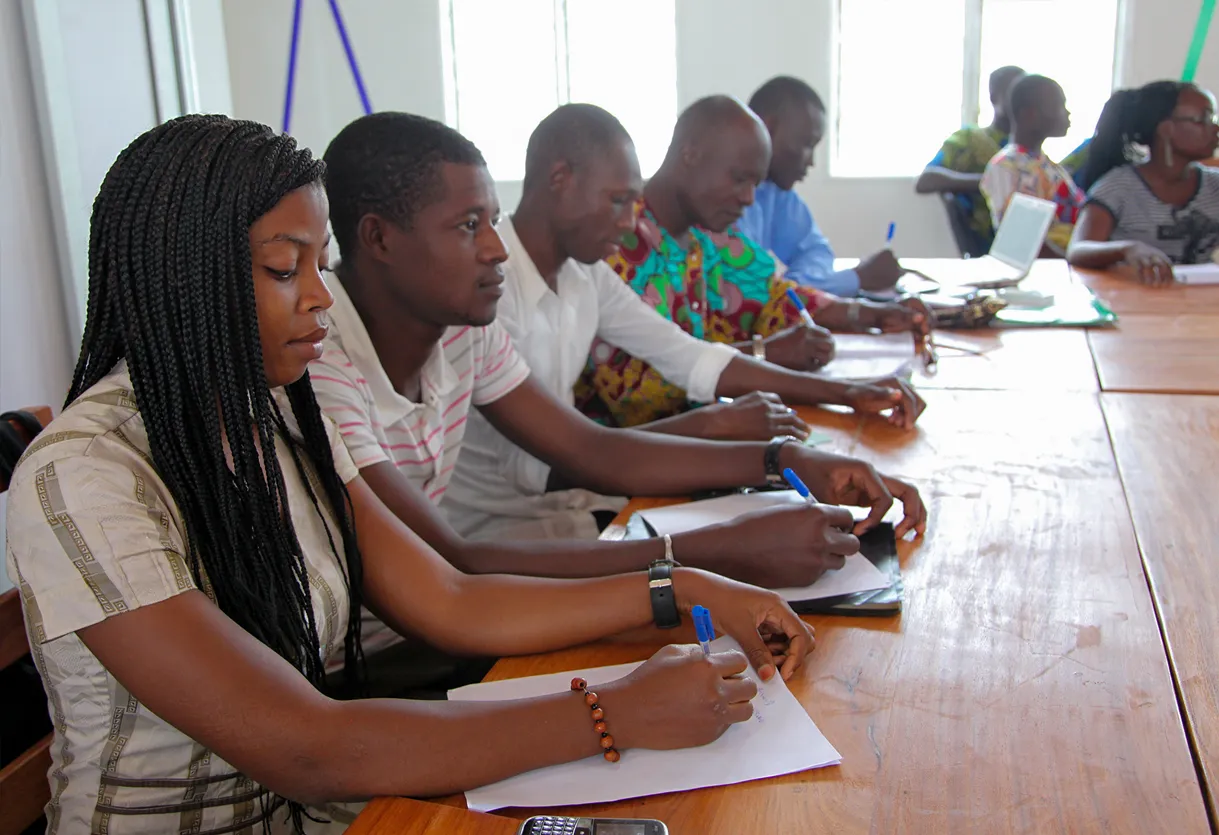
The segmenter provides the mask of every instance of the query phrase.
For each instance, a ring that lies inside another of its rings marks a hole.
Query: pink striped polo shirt
[[[335,300],[330,312],[332,323],[322,358],[310,364],[310,374],[320,407],[337,425],[358,469],[389,460],[434,503],[439,503],[446,490],[462,444],[470,407],[490,404],[517,387],[529,375],[529,368],[516,351],[506,330],[496,322],[486,327],[450,327],[421,370],[421,402],[415,403],[398,392],[388,379],[364,325],[337,277],[327,281]]]

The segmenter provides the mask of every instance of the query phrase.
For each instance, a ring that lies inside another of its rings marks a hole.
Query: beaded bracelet
[[[604,711],[598,703],[598,695],[594,692],[587,689],[587,682],[582,678],[577,677],[572,679],[571,690],[577,692],[583,692],[585,704],[590,708],[595,730],[600,736],[600,744],[604,751],[603,757],[611,763],[618,762],[621,754],[614,747],[614,739],[608,732],[606,723],[604,719]]]

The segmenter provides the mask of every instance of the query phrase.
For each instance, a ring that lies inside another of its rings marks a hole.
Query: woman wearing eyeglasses
[[[1214,155],[1219,139],[1214,96],[1192,84],[1174,81],[1157,81],[1138,89],[1117,91],[1107,103],[1098,122],[1082,184],[1088,191],[1088,202],[1077,224],[1068,251],[1068,261],[1079,267],[1106,268],[1120,263],[1130,266],[1142,283],[1161,287],[1174,281],[1173,264],[1207,263],[1219,244],[1219,170],[1198,164]]]

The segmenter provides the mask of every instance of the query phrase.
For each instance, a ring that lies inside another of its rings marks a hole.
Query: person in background
[[[1137,89],[1117,91],[1106,104],[1097,126],[1084,179],[1088,192],[1087,203],[1077,223],[1066,257],[1074,266],[1104,268],[1121,263],[1130,266],[1143,284],[1164,285],[1173,281],[1172,264],[1208,263],[1219,244],[1219,170],[1198,163],[1213,156],[1219,139],[1214,96],[1192,84],[1174,81],[1158,81]],[[1144,158],[1139,151],[1150,150]]]
[[[834,270],[834,251],[815,221],[808,205],[793,189],[814,165],[815,152],[824,135],[826,122],[825,108],[819,95],[804,81],[790,76],[778,76],[764,83],[750,98],[749,107],[763,121],[770,135],[772,149],[767,178],[757,187],[753,204],[745,209],[736,227],[745,237],[768,251],[784,265],[784,277],[803,286],[814,288],[842,297],[855,297],[862,291],[890,292],[903,272],[891,250],[887,247],[863,259],[855,269]]]
[[[708,402],[721,395],[736,398],[730,403],[714,403],[637,427],[645,431],[726,440],[765,440],[784,435],[804,436],[808,426],[782,402],[812,403],[836,399],[848,385],[758,361],[726,344],[696,339],[643,302],[602,259],[616,251],[618,238],[635,227],[634,207],[643,187],[635,149],[628,133],[613,115],[591,104],[567,104],[547,116],[534,131],[528,143],[523,194],[515,214],[497,225],[510,256],[503,266],[505,282],[496,317],[531,370],[531,376],[557,398],[571,405],[574,385],[587,364],[594,337],[640,357],[695,401]],[[557,515],[563,505],[579,503],[561,489],[551,468],[500,432],[477,410],[472,410],[444,507],[455,518],[484,518],[475,528],[477,537],[510,535],[514,519],[521,525]],[[875,386],[875,403],[888,407],[891,389]]]
[[[607,263],[650,306],[697,338],[726,343],[786,368],[803,371],[820,366],[812,330],[802,325],[799,312],[788,296],[789,289],[798,294],[820,324],[833,330],[911,332],[920,342],[933,324],[929,311],[917,300],[887,304],[842,299],[782,278],[773,257],[733,227],[752,202],[755,188],[767,175],[770,153],[769,133],[755,114],[735,98],[717,95],[696,102],[680,115],[664,163],[644,188],[634,227]],[[687,410],[689,397],[641,359],[602,341],[593,344],[589,364],[576,387],[576,405],[586,414],[609,425],[638,426]],[[842,387],[834,401],[861,411],[887,410],[893,423],[911,427],[925,405],[907,382],[891,378],[879,383],[890,388],[888,399],[877,403],[874,392]]]
[[[990,74],[988,89],[994,115],[990,126],[964,126],[945,140],[941,148],[916,181],[916,193],[923,194],[948,192],[954,195],[968,221],[969,229],[976,235],[980,252],[988,249],[994,233],[988,206],[980,196],[980,181],[988,162],[998,154],[1007,143],[1011,128],[1009,94],[1014,84],[1025,75],[1025,70],[1016,66],[1004,66]]]
[[[306,365],[322,354],[332,296],[323,277],[330,254],[323,166],[289,137],[252,122],[192,114],[161,124],[132,141],[107,173],[94,204],[90,233],[88,317],[65,410],[25,452],[8,489],[7,568],[20,591],[27,636],[55,718],[48,832],[147,835],[176,832],[338,833],[354,816],[342,801],[379,796],[437,796],[463,791],[534,769],[602,754],[607,744],[591,727],[583,693],[484,703],[357,698],[364,693],[360,607],[366,602],[403,633],[420,635],[455,653],[487,655],[541,653],[653,624],[647,572],[579,581],[464,574],[438,555],[385,507],[359,474],[335,427],[318,408]],[[614,749],[699,747],[750,717],[755,685],[738,677],[752,663],[762,680],[791,675],[814,645],[811,631],[776,594],[670,563],[673,602],[660,610],[667,620],[701,603],[746,650],[705,656],[697,647],[664,647],[631,675],[597,687]],[[720,472],[723,482],[763,479],[763,445],[722,445],[685,463],[689,472]],[[452,248],[472,253],[474,235],[463,220],[445,232]],[[446,275],[448,293],[494,305],[483,290]],[[812,479],[820,469],[793,447],[782,456]],[[325,677],[326,660],[342,656],[342,687]],[[836,507],[837,523],[850,527],[851,513]],[[492,188],[484,168],[478,192]]]
[[[1086,168],[1089,157],[1092,141],[1092,137],[1088,137],[1064,157],[1060,161],[1061,166],[1071,174],[1073,179],[1078,186],[1086,192],[1087,188],[1084,184]]]
[[[1016,82],[1010,94],[1010,113],[1013,123],[1011,142],[988,163],[980,184],[980,189],[990,208],[993,226],[998,227],[1013,195],[1021,193],[1056,203],[1056,217],[1050,228],[1042,253],[1042,257],[1063,257],[1085,198],[1083,193],[1066,170],[1046,156],[1041,147],[1047,138],[1065,136],[1070,126],[1070,116],[1062,88],[1054,80],[1038,75],[1026,75]]]

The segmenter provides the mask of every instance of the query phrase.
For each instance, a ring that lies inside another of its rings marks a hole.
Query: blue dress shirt
[[[748,207],[737,224],[741,233],[776,256],[787,268],[785,277],[802,285],[819,289],[841,297],[855,297],[860,291],[859,277],[854,269],[837,271],[833,269],[834,253],[828,240],[818,227],[807,204],[793,191],[781,189],[768,179],[757,188],[754,203]]]

